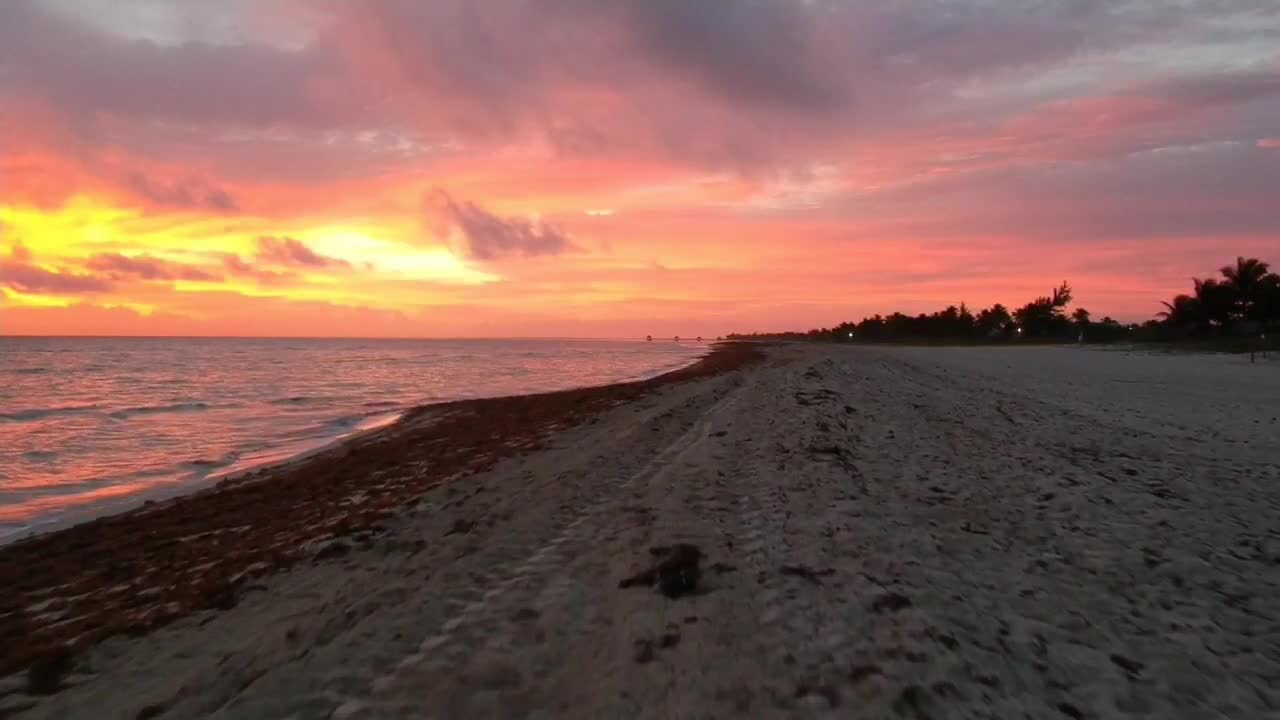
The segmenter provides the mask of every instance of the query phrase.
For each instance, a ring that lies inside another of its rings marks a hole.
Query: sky
[[[803,330],[879,313],[1023,303],[1066,280],[1093,316],[1145,321],[1170,297],[1240,254],[1280,260],[1280,4],[1273,0],[410,0],[131,0],[4,0],[0,16],[0,333],[411,337],[717,335],[738,331]]]

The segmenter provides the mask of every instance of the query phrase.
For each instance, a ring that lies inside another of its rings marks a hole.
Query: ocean
[[[405,410],[422,404],[592,386],[648,377],[689,364],[707,350],[703,343],[584,340],[384,340],[177,338],[0,338],[0,543],[28,532],[134,506],[143,500],[198,489],[218,478],[315,450],[349,435],[393,422]]]

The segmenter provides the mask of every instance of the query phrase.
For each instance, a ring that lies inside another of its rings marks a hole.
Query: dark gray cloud
[[[554,102],[566,87],[627,93],[641,109],[650,98],[688,90],[687,101],[723,103],[741,112],[779,112],[790,115],[857,109],[857,116],[882,110],[863,101],[920,89],[943,90],[938,81],[1013,70],[1093,52],[1176,37],[1181,32],[1251,34],[1249,22],[1212,22],[1276,11],[1264,0],[1189,0],[1174,7],[1134,1],[1052,0],[1000,3],[935,0],[740,0],[733,2],[692,2],[685,0],[495,0],[479,3],[463,0],[383,0],[310,9],[302,20],[329,15],[314,42],[299,50],[252,44],[189,42],[165,44],[119,36],[30,0],[0,2],[0,87],[34,93],[75,115],[124,115],[179,124],[319,128],[352,127],[393,112],[403,99],[434,106],[440,118],[481,124],[480,130],[511,129],[531,121],[545,128],[561,125],[572,112]],[[379,89],[350,58],[373,53],[379,73],[400,73],[420,91],[420,97],[398,97]]]
[[[431,0],[385,0],[308,6],[297,21],[315,31],[312,42],[297,50],[245,42],[165,44],[123,37],[28,0],[0,3],[0,98],[38,99],[77,132],[161,159],[216,168],[215,176],[301,180],[430,163],[430,153],[403,154],[357,139],[364,130],[386,130],[427,147],[452,142],[475,154],[509,142],[542,141],[559,153],[662,161],[743,174],[778,173],[853,153],[850,148],[912,131],[918,137],[939,136],[960,127],[992,127],[1048,97],[1107,93],[1136,79],[1168,74],[1167,94],[1194,103],[1219,104],[1269,90],[1266,83],[1222,86],[1196,66],[1215,55],[1202,45],[1183,63],[1154,64],[1145,57],[1173,57],[1182,45],[1214,43],[1218,56],[1231,57],[1232,42],[1259,43],[1280,30],[1274,0],[1188,0],[1176,4],[1126,0],[1020,0],[1016,2],[963,2],[956,0]],[[228,191],[188,181],[162,182],[143,177],[124,180],[133,191],[156,202],[230,211],[241,203]],[[1043,89],[1035,84],[1045,70],[1061,71]],[[1113,59],[1120,73],[1090,76]]]
[[[522,218],[502,217],[490,212],[471,202],[457,202],[444,190],[436,190],[430,196],[428,204],[445,226],[459,231],[465,243],[466,256],[480,260],[491,260],[508,256],[527,256],[556,255],[575,249],[571,239],[561,230],[551,225]]]
[[[240,208],[239,203],[233,195],[224,189],[189,177],[170,182],[160,181],[137,171],[128,173],[125,177],[125,186],[138,196],[160,205],[182,208],[197,208],[221,212],[234,211]]]
[[[350,263],[345,260],[321,255],[312,250],[299,240],[287,237],[264,236],[257,238],[257,252],[256,257],[259,262],[280,266],[321,268],[326,267],[350,267]]]
[[[119,36],[63,14],[32,0],[11,0],[0,5],[0,89],[36,95],[82,121],[92,121],[96,115],[136,117],[176,123],[268,125],[286,123],[308,126],[326,122],[344,112],[342,103],[318,103],[314,90],[335,78],[342,68],[336,56],[326,56],[321,48],[293,51],[258,45],[193,43],[170,45]]]
[[[202,282],[218,282],[220,277],[200,269],[144,255],[130,257],[115,253],[105,253],[91,256],[86,263],[87,268],[96,272],[103,273],[115,279],[130,277],[144,280],[163,281],[182,280]]]
[[[554,0],[550,3],[501,0],[491,3],[386,1],[374,5],[342,7],[343,42],[350,58],[367,73],[390,73],[387,79],[419,125],[458,138],[473,146],[535,136],[565,155],[660,156],[686,163],[739,169],[771,164],[784,154],[778,146],[812,131],[813,123],[837,123],[855,100],[850,65],[828,51],[829,42],[815,42],[814,29],[822,19],[798,3],[766,2],[717,3]]]
[[[1152,96],[1163,98],[1173,103],[1194,108],[1228,107],[1280,95],[1280,68],[1256,68],[1229,73],[1186,75],[1151,84],[1146,90]]]
[[[726,3],[679,0],[644,0],[623,3],[622,23],[637,50],[655,64],[670,69],[674,75],[689,78],[710,93],[747,106],[770,106],[789,111],[836,110],[852,101],[852,91],[818,41],[818,24],[826,14],[819,8],[806,8],[803,3],[750,0]]]
[[[1079,247],[1084,255],[1092,245],[1128,241],[1151,248],[1178,238],[1227,247],[1255,238],[1280,237],[1280,215],[1273,210],[1274,188],[1280,187],[1280,165],[1249,140],[1152,148],[1107,162],[1008,168],[955,176],[886,193],[878,197],[873,207],[859,207],[877,235],[908,238],[937,238],[971,243],[976,238],[998,238],[1005,243],[1033,237],[1037,243]],[[931,212],[918,212],[926,204]]]
[[[924,135],[947,131],[939,123],[993,124],[1039,100],[1031,84],[1038,73],[1118,50],[1191,42],[1230,27],[1241,37],[1250,36],[1251,17],[1275,11],[1260,0],[1190,0],[1175,7],[1138,1],[1060,0],[973,3],[950,0],[742,0],[735,2],[691,2],[687,0],[496,0],[492,2],[387,0],[373,5],[343,6],[348,54],[374,71],[394,67],[395,82],[409,86],[402,96],[417,104],[421,121],[474,140],[533,133],[564,154],[661,157],[681,163],[748,173],[801,166],[840,151],[834,145],[869,140],[915,126]],[[1028,82],[1012,97],[973,95],[985,83]],[[1135,78],[1120,75],[1089,81],[1098,93]],[[1235,34],[1214,41],[1228,44]]]
[[[113,286],[108,280],[89,275],[77,274],[65,271],[50,271],[35,265],[14,260],[0,260],[0,285],[25,293],[58,294],[87,294],[109,292]]]
[[[587,90],[606,95],[627,94],[626,111],[660,112],[653,100],[681,98],[692,120],[718,105],[742,113],[796,117],[836,113],[859,117],[884,110],[879,104],[929,85],[937,101],[938,79],[1016,68],[1069,56],[1116,19],[1099,0],[971,5],[935,0],[850,2],[778,0],[741,0],[737,2],[690,2],[686,0],[559,0],[552,2],[497,0],[493,2],[388,0],[371,6],[347,6],[344,21],[350,23],[353,54],[376,56],[398,70],[442,116],[462,116],[490,130],[517,127],[530,120],[548,127],[574,126],[578,110],[555,103],[564,91]]]

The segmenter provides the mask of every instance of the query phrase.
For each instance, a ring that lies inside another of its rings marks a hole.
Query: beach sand
[[[0,668],[0,713],[35,718],[695,717],[1260,718],[1280,715],[1280,372],[1229,356],[1160,355],[1067,348],[874,348],[796,344],[764,347],[733,345],[683,373],[625,386],[423,409],[393,428],[255,479],[0,548]],[[701,552],[698,589],[679,598],[618,583],[652,562],[651,546],[694,544]]]

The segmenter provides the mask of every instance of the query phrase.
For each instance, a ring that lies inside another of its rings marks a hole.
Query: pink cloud
[[[523,256],[556,255],[575,249],[573,242],[559,227],[543,222],[535,222],[521,217],[503,217],[488,211],[473,202],[457,201],[445,191],[437,189],[428,196],[428,204],[445,231],[456,229],[461,234],[466,256],[480,260],[492,260],[506,256]]]
[[[350,268],[350,263],[346,260],[326,256],[316,253],[302,242],[293,238],[285,237],[262,236],[256,239],[258,261],[266,264],[289,267],[305,267],[318,268],[333,267]]]
[[[112,290],[112,284],[107,280],[90,275],[76,273],[65,269],[53,271],[34,265],[16,260],[2,260],[0,264],[0,285],[23,293],[36,294],[86,294],[105,293]]]
[[[223,257],[223,265],[227,272],[233,276],[249,278],[265,285],[279,285],[296,278],[296,273],[288,271],[277,271],[260,268],[246,261],[234,254],[228,254]]]
[[[229,191],[192,177],[186,177],[171,181],[164,181],[137,171],[126,173],[124,185],[143,198],[161,205],[183,208],[198,208],[219,212],[239,210],[239,202]]]
[[[218,282],[220,277],[201,269],[144,255],[130,257],[115,253],[105,253],[91,256],[85,264],[86,268],[106,275],[114,279],[133,278],[142,280],[161,281],[183,280],[202,282]]]

